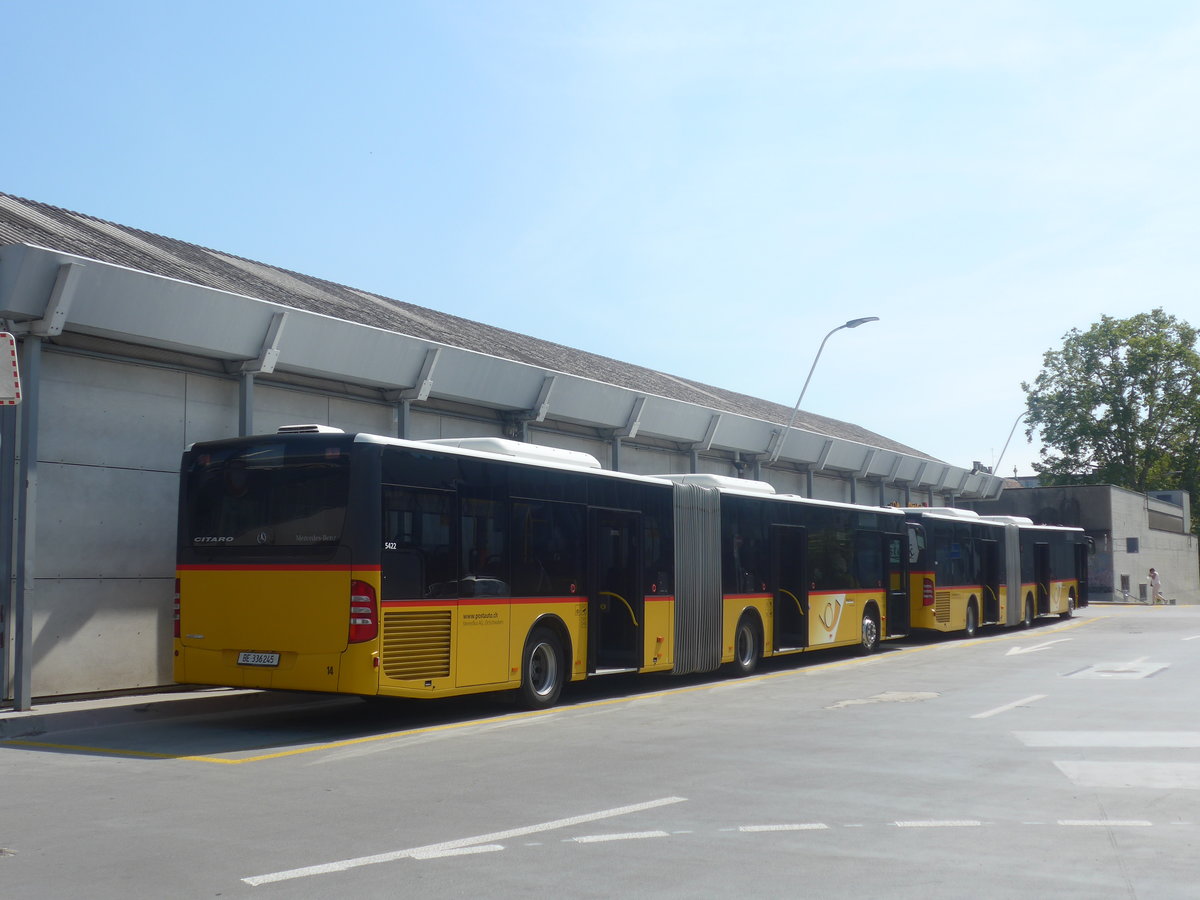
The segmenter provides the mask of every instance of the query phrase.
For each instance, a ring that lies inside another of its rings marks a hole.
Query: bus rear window
[[[345,520],[349,481],[349,458],[345,448],[334,446],[306,447],[290,442],[274,442],[223,449],[197,449],[184,474],[186,482],[185,541],[197,549],[283,546],[290,548],[332,546],[340,541]]]

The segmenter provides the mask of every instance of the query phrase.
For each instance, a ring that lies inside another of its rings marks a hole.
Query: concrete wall
[[[1200,602],[1200,573],[1197,566],[1197,539],[1192,534],[1182,534],[1150,528],[1147,524],[1155,510],[1165,515],[1164,504],[1136,493],[1113,489],[1112,541],[1113,581],[1115,591],[1121,591],[1121,575],[1129,576],[1131,594],[1135,599],[1147,590],[1149,568],[1155,568],[1163,581],[1165,594],[1182,602]],[[1137,552],[1129,552],[1129,538],[1137,538]],[[1173,511],[1178,514],[1182,511],[1176,507]]]

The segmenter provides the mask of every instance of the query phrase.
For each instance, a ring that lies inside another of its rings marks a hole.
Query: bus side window
[[[387,485],[383,495],[383,544],[381,556],[382,600],[414,600],[455,595],[457,575],[452,544],[453,536],[450,524],[453,520],[454,495],[447,492],[417,490]]]
[[[534,500],[513,500],[511,521],[512,591],[514,596],[567,596],[582,593],[586,568],[585,545],[585,508],[575,504]]]
[[[461,508],[461,573],[458,588],[458,597],[506,597],[510,595],[507,546],[507,526],[504,503],[497,500],[464,497]]]

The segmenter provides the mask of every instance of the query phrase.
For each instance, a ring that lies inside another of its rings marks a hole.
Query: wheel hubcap
[[[862,635],[863,646],[868,647],[874,646],[878,636],[878,632],[877,627],[873,619],[868,617],[863,620]]]
[[[533,692],[539,696],[546,696],[552,693],[557,679],[557,673],[558,663],[557,656],[548,644],[540,643],[532,650],[530,658],[530,681]]]

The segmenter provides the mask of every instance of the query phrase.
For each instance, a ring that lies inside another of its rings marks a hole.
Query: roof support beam
[[[424,401],[428,399],[433,386],[433,373],[441,353],[441,348],[429,348],[426,352],[416,384],[412,387],[385,393],[385,398],[393,402],[397,401],[408,400]]]
[[[887,475],[884,480],[885,483],[894,483],[904,460],[903,456],[896,454],[891,467]]]
[[[634,438],[637,434],[640,427],[642,413],[647,400],[646,396],[640,395],[635,398],[625,427],[616,431],[614,436],[622,438]]]
[[[260,373],[269,374],[273,373],[280,353],[279,346],[282,333],[288,315],[287,311],[274,312],[263,341],[259,356],[254,360],[248,360],[241,365],[241,373],[255,374]]]
[[[531,420],[540,423],[545,422],[550,406],[550,398],[558,376],[546,375],[541,386],[538,397],[530,411]]]
[[[868,477],[870,469],[875,460],[878,453],[878,449],[872,448],[867,453],[862,465],[857,473],[859,477]]]
[[[693,446],[695,449],[702,452],[710,451],[722,418],[721,414],[714,414],[710,419],[706,432],[702,440]]]
[[[819,471],[824,471],[835,445],[834,439],[827,439],[824,443],[814,468]]]
[[[42,337],[54,337],[61,334],[65,325],[85,267],[81,262],[61,263],[57,268],[56,276],[44,309],[42,319],[20,322],[12,322],[8,328],[16,335],[32,334]]]
[[[426,349],[419,375],[416,382],[412,387],[384,392],[384,398],[393,404],[393,435],[399,438],[408,438],[410,429],[411,405],[413,401],[423,402],[428,399],[433,387],[433,374],[441,353],[440,347]]]

